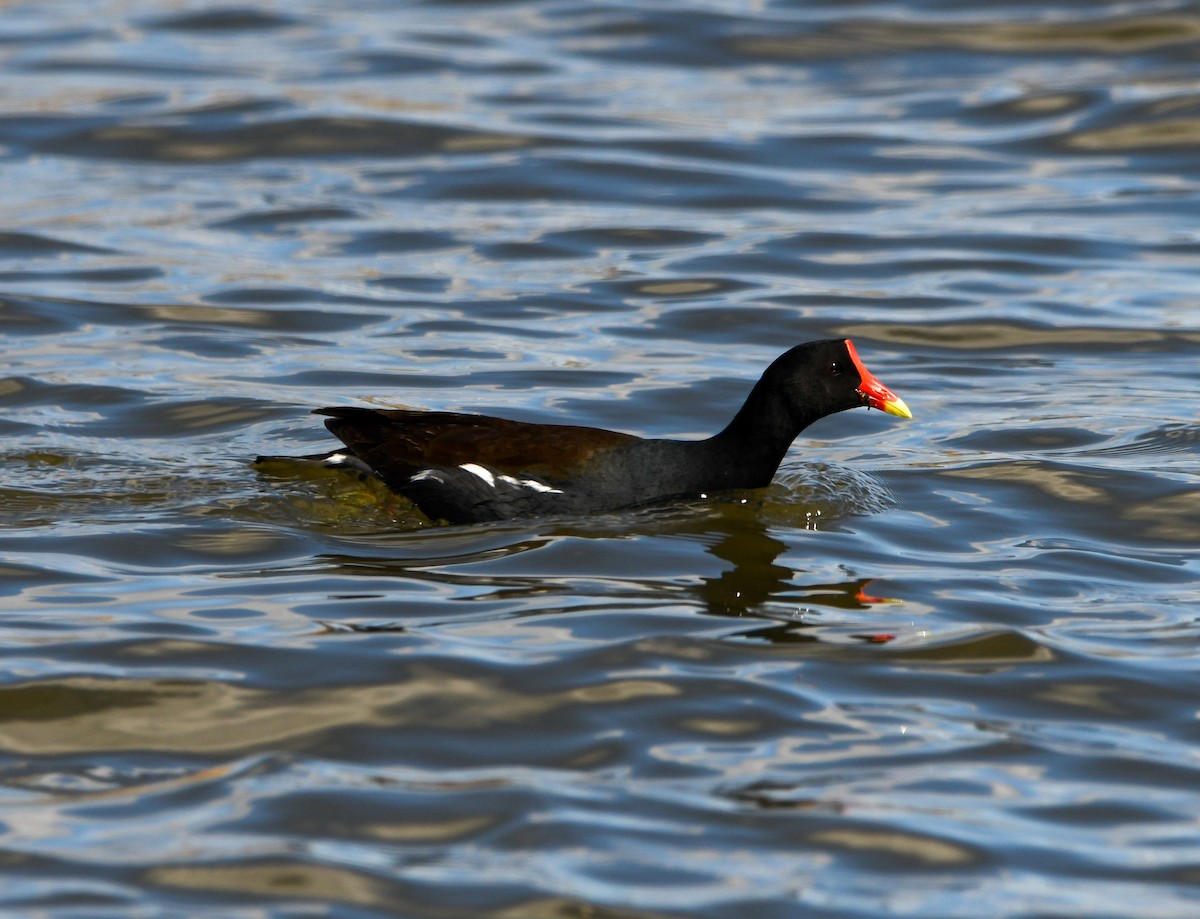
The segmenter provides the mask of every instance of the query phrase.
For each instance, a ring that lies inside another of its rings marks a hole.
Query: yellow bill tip
[[[888,414],[907,419],[912,419],[912,414],[910,410],[903,400],[898,397],[894,396],[892,398],[882,402],[878,407]]]

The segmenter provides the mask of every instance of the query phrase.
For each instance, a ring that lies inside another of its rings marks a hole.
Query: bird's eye
[[[843,367],[839,362],[833,361],[828,364],[826,368],[826,373],[832,376],[840,376],[843,372]]]

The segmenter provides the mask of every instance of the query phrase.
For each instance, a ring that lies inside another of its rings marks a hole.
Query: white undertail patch
[[[352,453],[339,451],[321,458],[322,465],[326,468],[353,470],[362,474],[373,475],[374,471],[360,458]]]

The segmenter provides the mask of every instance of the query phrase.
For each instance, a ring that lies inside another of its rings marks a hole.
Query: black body
[[[649,439],[588,427],[524,423],[478,415],[349,407],[319,408],[316,413],[328,416],[325,426],[348,447],[325,458],[370,470],[392,490],[412,500],[429,517],[455,523],[612,510],[677,499],[689,499],[728,489],[756,488],[768,485],[793,440],[807,425],[827,415],[868,404],[863,375],[878,386],[844,339],[800,344],[773,362],[750,392],[742,408],[722,431],[707,439],[691,441]]]

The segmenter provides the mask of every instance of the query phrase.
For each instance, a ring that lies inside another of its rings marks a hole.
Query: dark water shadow
[[[749,621],[726,636],[735,640],[784,644],[819,640],[820,630],[804,614],[815,607],[825,612],[820,626],[828,627],[830,617],[853,623],[859,613],[885,601],[867,594],[871,576],[835,581],[805,578],[805,572],[780,561],[789,544],[771,534],[761,495],[702,505],[676,505],[594,517],[449,527],[423,525],[409,513],[403,530],[354,534],[335,549],[255,574],[267,578],[314,574],[326,580],[331,601],[326,610],[306,609],[334,631],[377,632],[429,626],[427,595],[458,602],[465,621],[481,615],[505,618],[589,611],[618,615],[641,611],[650,617],[681,606],[706,616]],[[438,606],[438,624],[454,622],[444,603]],[[880,641],[880,636],[855,636],[864,640]],[[821,518],[835,526],[835,516]]]

